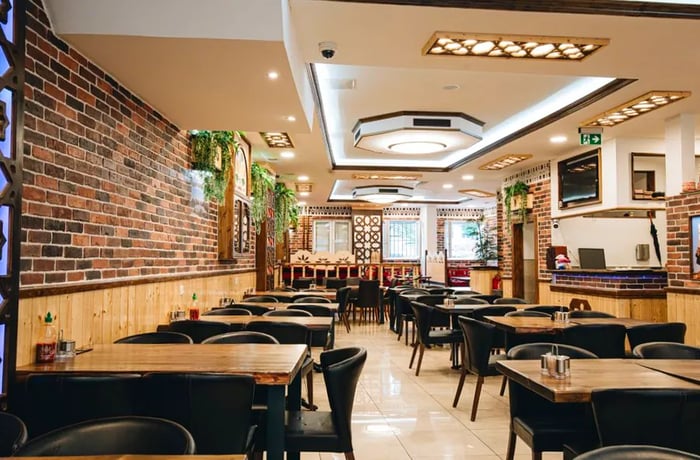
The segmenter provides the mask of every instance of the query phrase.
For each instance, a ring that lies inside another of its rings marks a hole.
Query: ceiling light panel
[[[479,198],[486,198],[495,196],[495,193],[477,189],[460,189],[459,192],[463,194],[470,195]]]
[[[652,91],[598,115],[588,120],[581,124],[582,127],[610,127],[662,107],[669,104],[683,99],[688,97],[692,94],[687,91]]]
[[[294,146],[290,137],[286,132],[260,132],[260,135],[270,148],[293,148]]]
[[[422,178],[422,174],[374,174],[360,173],[352,174],[352,179],[359,180],[417,180]]]
[[[455,32],[435,32],[423,48],[423,55],[479,56],[484,57],[519,58],[576,61],[583,59],[609,43],[608,39],[547,36],[534,36],[475,34]]]
[[[533,155],[529,154],[512,154],[500,157],[495,160],[480,166],[479,169],[482,170],[500,170],[518,163],[528,159],[532,158]]]
[[[359,200],[368,201],[377,204],[387,204],[402,200],[409,199],[413,196],[413,189],[405,186],[366,186],[362,187],[357,187],[353,189],[352,195],[354,199]]]
[[[311,192],[312,190],[312,184],[307,182],[301,183],[297,182],[296,184],[295,182],[295,191],[300,193],[303,192]]]

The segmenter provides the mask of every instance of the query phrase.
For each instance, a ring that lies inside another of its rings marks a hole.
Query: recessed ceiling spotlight
[[[442,187],[445,189],[449,189],[453,188],[453,184],[449,183],[444,183]]]
[[[297,204],[299,206],[306,206],[307,202],[306,204],[306,201],[298,201]]]
[[[468,174],[464,175],[462,177],[463,180],[468,181],[474,180],[474,175]]]
[[[279,73],[275,71],[269,71],[267,75],[269,80],[275,80],[279,78]]]
[[[279,155],[283,158],[294,158],[295,156],[294,152],[290,151],[282,151]]]
[[[286,117],[286,120],[290,122],[294,122],[296,121],[296,117],[292,115],[290,115]]]
[[[553,143],[563,143],[567,141],[567,137],[562,135],[557,135],[559,136],[554,136],[550,137],[550,142]]]
[[[299,192],[299,195],[305,197],[309,196],[310,194],[311,193],[307,191],[306,191]]]
[[[301,175],[296,179],[299,181],[304,182],[309,180],[309,176],[305,175]]]

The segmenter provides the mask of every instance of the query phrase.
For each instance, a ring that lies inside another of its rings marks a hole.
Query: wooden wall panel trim
[[[700,296],[700,288],[682,287],[670,286],[666,288],[666,292],[669,293],[673,293],[689,295]]]
[[[560,292],[585,295],[593,295],[601,297],[616,298],[624,299],[666,298],[666,294],[665,290],[621,290],[594,288],[563,286],[550,286],[550,292]]]

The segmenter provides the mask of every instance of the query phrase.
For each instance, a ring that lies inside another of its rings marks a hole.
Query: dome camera
[[[337,47],[336,43],[331,41],[324,41],[319,43],[319,50],[324,59],[332,59],[335,55]]]
[[[559,220],[557,219],[553,219],[552,224],[552,225],[554,229],[558,229],[559,227]]]

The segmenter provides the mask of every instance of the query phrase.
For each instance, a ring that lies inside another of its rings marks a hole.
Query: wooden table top
[[[298,304],[286,302],[246,302],[245,299],[240,302],[235,303],[239,305],[244,304],[257,305],[272,309],[285,309],[297,305],[301,305],[303,304]],[[316,303],[308,302],[304,302],[303,305],[314,305],[323,306],[329,308],[332,312],[337,312],[339,307],[339,303],[326,303],[322,302]]]
[[[540,374],[540,360],[499,360],[496,365],[498,370],[512,380],[528,388],[547,399],[554,402],[589,402],[592,390],[634,388],[659,388],[700,389],[698,385],[640,365],[639,360],[627,359],[571,359],[571,376],[561,380]]]
[[[639,365],[677,377],[688,380],[696,384],[700,384],[700,360],[694,359],[640,359],[636,361]]]
[[[85,460],[88,458],[96,460],[246,460],[246,455],[238,454],[213,455],[131,455],[92,455],[88,457],[84,456],[62,456],[40,457],[22,457],[23,459],[30,460]],[[0,457],[0,460],[13,460],[18,457]]]
[[[78,355],[72,359],[57,360],[53,363],[25,365],[17,368],[16,374],[55,372],[62,373],[137,373],[160,372],[245,374],[253,375],[257,384],[276,385],[288,385],[299,370],[306,355],[307,345],[255,344],[105,344],[95,345],[94,350]]]
[[[327,298],[331,300],[335,300],[336,296],[336,289],[325,291],[278,291],[274,290],[262,291],[254,291],[253,293],[245,295],[242,302],[245,302],[245,297],[258,296],[287,296],[291,297],[312,296],[318,296]]]
[[[299,324],[313,330],[328,330],[331,326],[333,319],[332,317],[320,317],[280,316],[236,315],[212,315],[203,317],[208,321],[222,322],[230,324],[247,324],[253,321],[258,321],[276,323],[282,322]]]
[[[651,321],[642,320],[630,318],[571,318],[570,322],[581,325],[588,324],[619,324],[629,328],[630,327],[641,325],[652,324]]]
[[[444,304],[436,304],[435,308],[443,312],[453,314],[469,314],[474,310],[478,308],[492,306],[496,306],[491,304],[457,304],[453,306],[447,306]],[[518,309],[523,309],[535,306],[538,304],[505,304],[505,306],[512,306]]]
[[[493,324],[498,328],[507,332],[517,334],[540,333],[554,333],[576,325],[572,322],[564,322],[554,321],[550,318],[542,317],[497,316],[487,316],[483,319]]]

